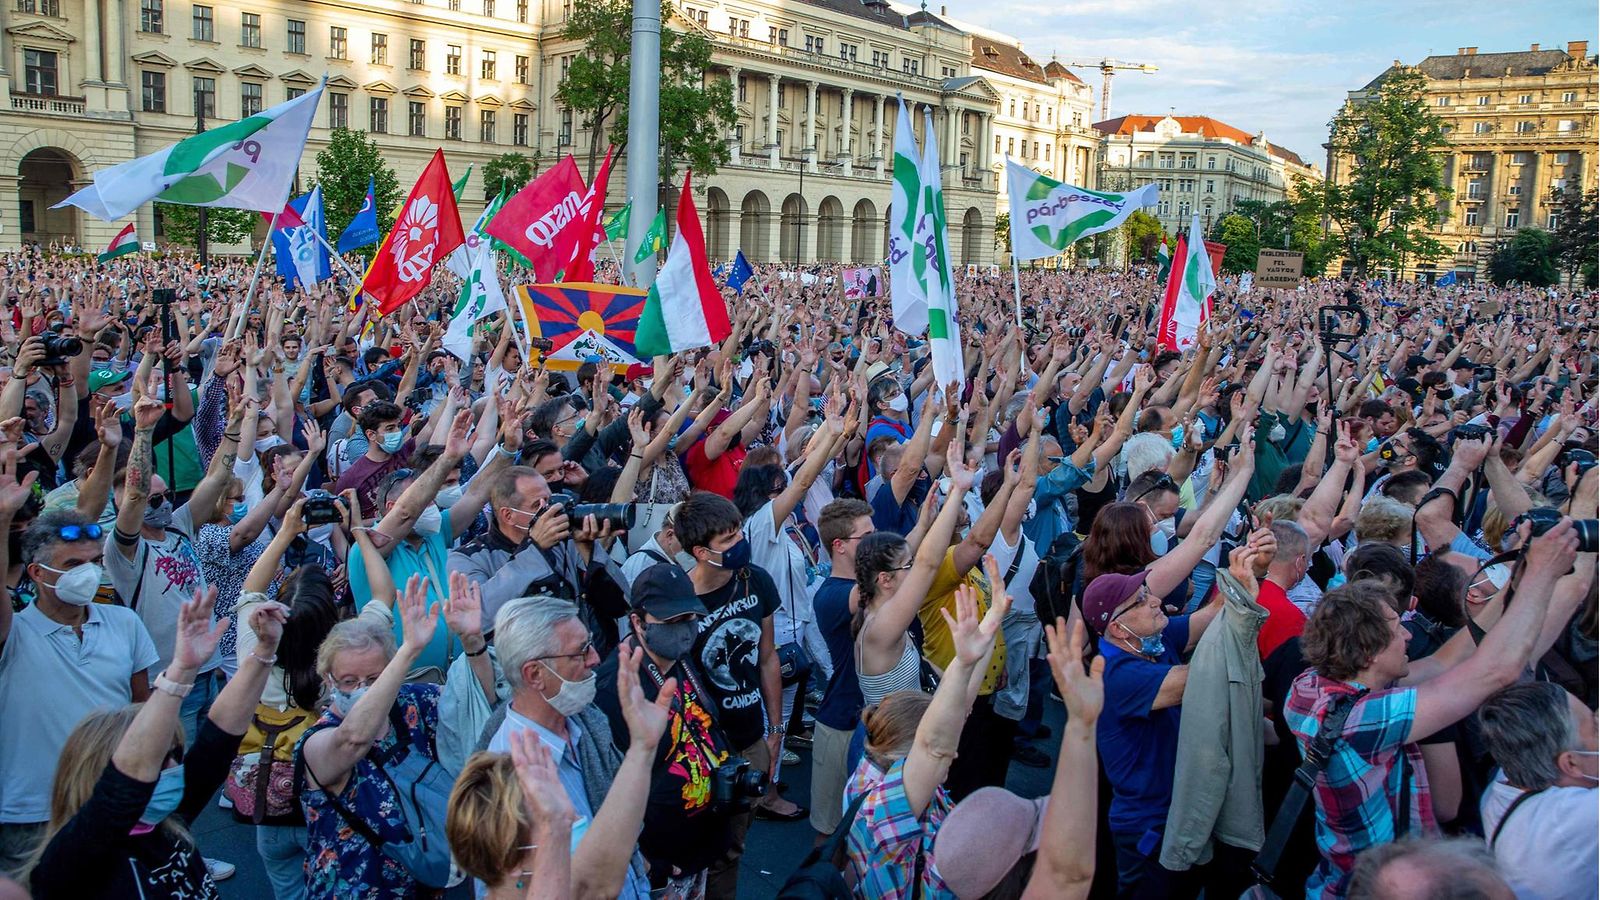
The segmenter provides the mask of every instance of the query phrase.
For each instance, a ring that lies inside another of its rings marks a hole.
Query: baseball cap
[[[676,564],[660,563],[646,569],[634,580],[631,590],[633,611],[643,614],[647,613],[661,620],[667,620],[690,613],[706,616],[709,612],[699,599],[687,574]]]
[[[1024,855],[1038,850],[1043,821],[1049,798],[1025,799],[1001,787],[985,787],[977,790],[957,804],[946,817],[939,829],[933,845],[933,862],[952,893],[961,900],[977,900],[993,891]]]
[[[131,373],[127,371],[117,371],[106,369],[92,371],[88,377],[88,386],[91,393],[104,387],[117,384],[131,377]]]
[[[1102,574],[1093,580],[1084,592],[1082,607],[1086,622],[1097,635],[1103,635],[1118,607],[1134,597],[1138,590],[1145,582],[1148,572],[1143,571],[1130,575],[1111,573]]]

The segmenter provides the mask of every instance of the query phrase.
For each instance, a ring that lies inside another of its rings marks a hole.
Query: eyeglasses
[[[83,525],[62,525],[56,531],[57,536],[61,541],[74,542],[84,540],[99,540],[103,538],[105,532],[99,524],[94,523]]]
[[[374,675],[366,678],[354,677],[349,677],[335,680],[335,685],[338,689],[347,693],[362,687],[370,688],[377,681],[379,676]]]
[[[584,659],[594,652],[594,644],[592,639],[585,641],[582,647],[576,653],[556,654],[536,657],[535,660],[544,660],[574,658]]]
[[[870,532],[856,535],[852,535],[846,538],[840,539],[845,542],[854,541],[858,541],[874,532]]]
[[[1178,491],[1178,486],[1169,475],[1164,474],[1148,488],[1132,499],[1128,502],[1137,502],[1141,500],[1146,496],[1157,491]]]
[[[1142,607],[1148,606],[1153,598],[1147,586],[1142,583],[1132,602],[1113,615],[1109,621],[1113,622],[1126,614]]]

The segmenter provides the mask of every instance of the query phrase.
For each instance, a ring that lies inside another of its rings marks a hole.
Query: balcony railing
[[[14,110],[74,115],[81,115],[85,113],[86,106],[84,98],[29,94],[11,94],[12,106]]]

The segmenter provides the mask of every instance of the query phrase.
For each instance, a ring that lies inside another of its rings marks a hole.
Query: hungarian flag
[[[307,135],[325,86],[321,84],[306,94],[243,119],[200,133],[152,154],[96,172],[92,183],[52,207],[75,206],[108,223],[122,219],[146,202],[155,201],[184,205],[275,212],[282,210],[288,199],[294,174],[300,164]]]
[[[578,230],[572,256],[563,268],[563,282],[585,283],[594,281],[593,251],[605,237],[605,228],[602,218],[614,148],[608,147],[607,154],[594,180],[590,185],[580,210],[580,220],[572,226]]]
[[[657,253],[666,246],[665,234],[666,230],[665,214],[664,209],[658,211],[644,235],[639,246],[634,255],[634,263],[640,264]]]
[[[608,241],[626,238],[631,216],[631,201],[628,201],[618,210],[606,219],[605,226],[606,237]]]
[[[1194,213],[1188,236],[1180,237],[1163,300],[1159,329],[1159,343],[1165,349],[1181,352],[1194,345],[1198,328],[1208,320],[1210,312],[1210,298],[1216,288],[1216,279],[1201,231],[1199,215]]]
[[[732,331],[724,302],[712,277],[702,231],[690,187],[691,173],[686,173],[677,212],[677,230],[666,259],[649,290],[635,335],[635,347],[641,357],[657,356],[712,345],[726,338]]]
[[[502,242],[528,260],[538,281],[550,282],[571,259],[579,230],[572,225],[578,219],[586,190],[574,158],[569,154],[557,165],[532,181],[509,200],[485,227],[485,233]]]
[[[99,262],[104,263],[121,256],[137,252],[140,248],[136,233],[134,224],[130,223],[124,226],[112,240],[104,252],[100,253],[97,258]]]
[[[464,237],[442,150],[437,150],[401,208],[395,224],[380,247],[363,282],[362,291],[377,301],[379,314],[388,314],[425,289],[430,281],[434,264],[463,243]]]
[[[1157,253],[1158,273],[1158,281],[1165,281],[1169,276],[1172,258],[1167,235],[1163,232]]]

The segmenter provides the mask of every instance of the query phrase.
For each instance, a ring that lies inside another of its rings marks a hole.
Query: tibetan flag
[[[629,224],[631,216],[631,200],[605,220],[606,240],[626,239]]]
[[[650,357],[711,345],[726,338],[732,331],[724,302],[712,278],[702,231],[690,187],[691,173],[686,173],[677,211],[677,230],[666,259],[649,291],[639,323],[635,344],[641,356]]]
[[[100,263],[105,263],[118,257],[138,252],[140,248],[136,233],[134,224],[130,223],[123,227],[112,240],[104,252],[100,253],[97,258]]]
[[[572,371],[588,360],[624,367],[640,362],[635,342],[646,297],[646,291],[631,287],[592,283],[563,283],[518,286],[513,292],[532,337],[550,339],[551,349],[538,360],[551,370]]]
[[[425,289],[431,280],[434,265],[463,243],[464,237],[442,150],[437,150],[403,205],[394,226],[380,247],[362,285],[362,290],[378,302],[379,314],[389,314]]]
[[[736,256],[731,265],[724,285],[742,294],[743,286],[754,274],[753,269],[741,250],[736,251]]]
[[[200,133],[152,154],[98,171],[91,183],[51,208],[75,206],[108,223],[124,218],[144,203],[154,201],[183,205],[277,212],[287,203],[294,175],[300,164],[309,129],[326,83],[299,97],[240,120]]]
[[[369,184],[362,206],[338,238],[336,249],[342,254],[377,242],[383,235],[378,223],[375,202],[375,180],[369,176]]]
[[[470,162],[468,168],[461,178],[452,184],[452,192],[458,203],[462,195],[468,184],[473,167]]]
[[[573,225],[578,231],[571,258],[563,268],[562,280],[568,282],[593,282],[594,276],[593,251],[605,237],[604,225],[602,221],[603,211],[613,157],[613,148],[608,148],[607,154],[594,180],[590,185],[579,210],[579,218]]]
[[[634,254],[634,263],[641,264],[648,258],[658,253],[666,246],[665,235],[666,229],[665,210],[660,208],[641,240],[640,246]]]

